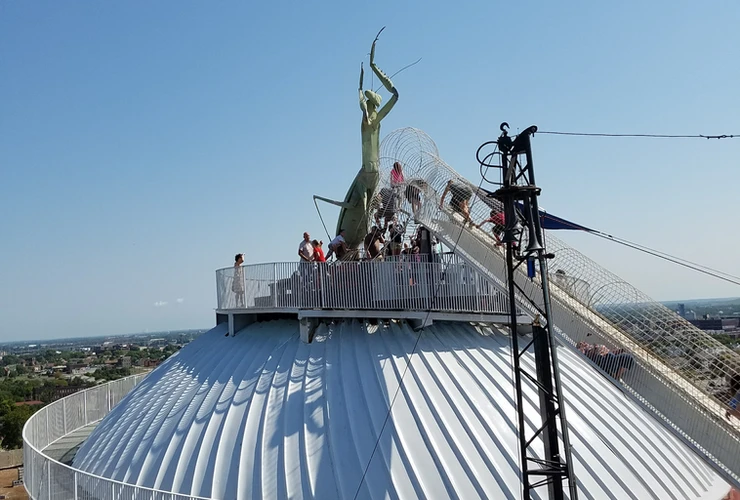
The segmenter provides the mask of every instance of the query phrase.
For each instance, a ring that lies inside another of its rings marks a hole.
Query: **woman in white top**
[[[235,259],[232,286],[232,290],[236,296],[236,307],[241,308],[245,307],[245,288],[244,269],[241,267],[244,262],[244,254],[236,254]]]
[[[329,251],[326,255],[326,260],[328,261],[332,254],[336,254],[336,258],[340,260],[343,258],[347,250],[347,247],[345,239],[345,230],[341,228],[338,234],[329,244],[328,247]]]

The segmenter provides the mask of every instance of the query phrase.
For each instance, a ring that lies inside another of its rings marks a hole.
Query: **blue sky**
[[[478,144],[498,136],[498,123],[508,120],[514,131],[536,123],[542,130],[682,134],[740,133],[739,3],[735,2],[586,2],[535,4],[520,2],[247,2],[157,1],[99,2],[68,1],[0,2],[0,341],[108,334],[209,326],[214,323],[215,269],[231,264],[236,251],[246,251],[248,262],[294,260],[301,232],[323,233],[310,196],[342,197],[360,165],[358,70],[379,27],[387,25],[377,48],[377,61],[389,74],[422,56],[422,62],[394,78],[401,101],[383,123],[383,134],[407,125],[423,129],[435,140],[445,161],[473,180],[479,179],[474,154]],[[740,141],[569,138],[537,135],[533,144],[543,207],[564,217],[740,276],[736,193],[740,185]],[[658,300],[740,295],[739,287],[696,275],[584,235],[564,235],[567,241]],[[331,228],[337,211],[323,209]]]

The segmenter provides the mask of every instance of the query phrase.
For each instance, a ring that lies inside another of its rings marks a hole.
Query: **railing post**
[[[273,303],[273,307],[277,309],[277,263],[273,263],[273,278],[272,285]]]
[[[83,420],[85,426],[88,424],[87,415],[87,390],[83,390],[84,400],[84,404],[83,408],[84,416]]]
[[[216,276],[216,281],[217,303],[217,307],[218,309],[222,309],[221,298],[221,284],[219,278],[220,278],[219,274],[219,270],[216,270],[215,274]]]
[[[51,463],[52,463],[51,459],[47,459],[47,478],[48,494],[47,498],[50,499],[52,498],[52,494],[51,467]],[[48,416],[48,411],[47,413],[47,418]]]
[[[47,407],[45,412],[46,422],[46,438],[45,445],[48,446],[51,442],[49,435],[49,414],[48,407]]]
[[[327,292],[326,283],[326,263],[318,263],[319,284],[319,288],[320,306],[323,310],[327,308],[326,303],[326,296]]]
[[[431,310],[432,304],[432,297],[436,289],[435,268],[436,264],[433,262],[424,265],[424,272],[423,274],[425,279],[424,286],[425,309]]]
[[[78,472],[75,470],[73,477],[73,478],[74,500],[78,500]]]
[[[67,427],[66,408],[66,398],[62,398],[63,414],[63,427],[64,433],[66,436],[67,432]]]

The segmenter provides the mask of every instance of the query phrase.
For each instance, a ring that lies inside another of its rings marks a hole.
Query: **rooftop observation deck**
[[[299,319],[356,317],[363,318],[406,319],[418,327],[427,325],[436,320],[455,321],[476,321],[505,324],[510,322],[510,311],[507,298],[501,286],[451,254],[437,254],[432,256],[410,255],[379,261],[339,261],[328,263],[285,262],[247,265],[238,268],[230,267],[216,270],[217,298],[217,319],[219,323],[228,321],[231,333],[259,318],[268,315],[291,315]]]

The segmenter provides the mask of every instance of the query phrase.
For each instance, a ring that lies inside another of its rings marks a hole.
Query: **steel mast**
[[[496,142],[501,156],[502,181],[500,188],[488,195],[503,204],[505,229],[503,241],[506,246],[507,280],[511,317],[510,326],[512,347],[524,498],[530,498],[532,490],[547,485],[549,499],[558,500],[565,498],[564,489],[568,489],[568,496],[573,500],[577,499],[576,480],[573,470],[564,401],[562,395],[556,349],[554,343],[548,277],[548,260],[555,255],[546,253],[541,225],[537,199],[541,190],[536,186],[530,138],[538,131],[536,126],[529,127],[513,138],[508,136],[508,123],[502,123],[500,129],[502,133]],[[522,387],[522,379],[528,380],[537,387],[541,423],[531,436],[526,431]],[[521,348],[516,318],[516,297],[528,301],[539,313],[532,326],[532,339]],[[517,279],[525,280],[521,265],[526,265],[528,277],[541,286],[541,305],[517,283]],[[531,347],[534,351],[535,373],[523,366],[520,359]],[[541,435],[544,445],[544,458],[535,458],[532,447],[533,443]],[[527,248],[521,248],[523,241],[520,220],[527,232]],[[539,281],[537,275],[535,263],[539,264]]]

